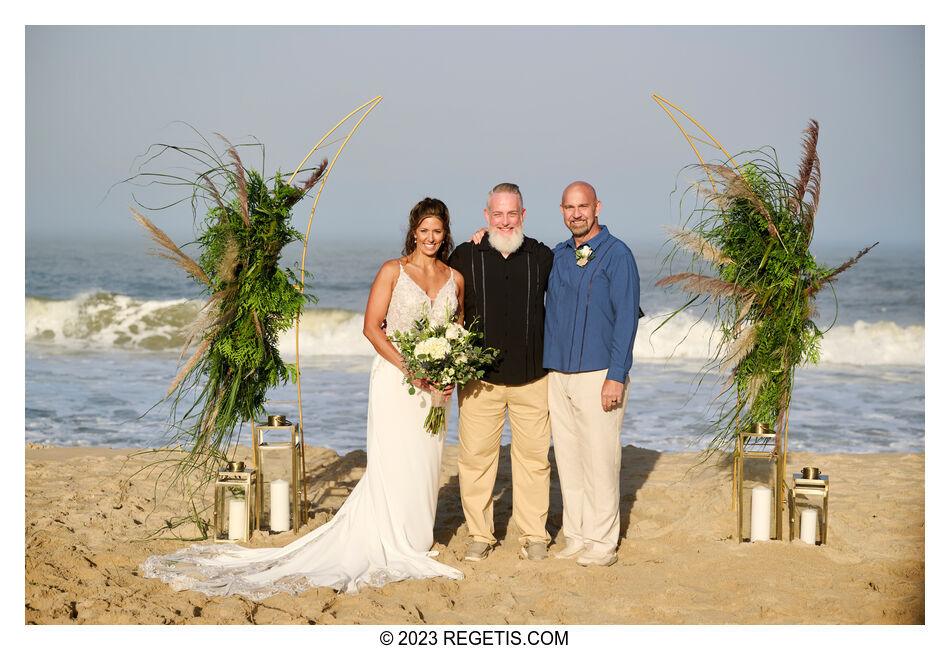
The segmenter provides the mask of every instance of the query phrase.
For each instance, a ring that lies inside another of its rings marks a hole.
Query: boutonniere
[[[575,249],[575,257],[577,266],[584,267],[594,256],[594,252],[589,245],[585,244],[584,245]]]

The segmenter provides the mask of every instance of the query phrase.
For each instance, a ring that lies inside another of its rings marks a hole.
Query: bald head
[[[582,181],[575,181],[566,187],[563,193],[560,207],[565,224],[574,236],[575,244],[578,245],[596,236],[600,231],[598,220],[601,204],[592,185]]]
[[[593,201],[597,201],[595,188],[592,185],[584,181],[575,181],[567,186],[562,194],[562,205],[564,204],[564,200],[570,190],[579,190],[589,194]]]

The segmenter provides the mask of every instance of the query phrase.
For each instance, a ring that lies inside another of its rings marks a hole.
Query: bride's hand
[[[428,391],[432,391],[433,387],[430,382],[425,379],[412,379],[411,384],[418,389]]]
[[[433,393],[441,393],[446,397],[451,397],[454,391],[455,385],[453,384],[447,388],[441,389],[436,385],[427,379],[423,378],[424,379],[416,379],[412,380],[412,384],[417,388],[423,390]]]

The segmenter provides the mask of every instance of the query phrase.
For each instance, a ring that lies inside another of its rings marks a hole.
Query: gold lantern
[[[739,432],[736,438],[736,449],[734,457],[734,499],[738,502],[737,513],[737,537],[740,544],[744,539],[743,533],[745,496],[747,492],[745,484],[745,464],[747,459],[759,459],[768,461],[769,486],[771,490],[771,508],[770,539],[782,539],[783,480],[784,454],[780,440],[776,441],[776,434],[764,422],[753,423],[749,431]]]
[[[307,520],[307,506],[304,453],[301,433],[298,425],[290,422],[283,416],[269,416],[267,424],[252,423],[253,459],[257,473],[256,525],[258,529],[279,532],[289,529],[291,521],[295,534]]]
[[[256,474],[254,470],[246,470],[243,462],[230,462],[227,467],[218,471],[215,483],[213,533],[215,542],[248,542],[251,531],[255,529],[256,509],[254,505],[256,498]]]
[[[790,541],[794,540],[796,531],[796,524],[801,525],[801,514],[803,507],[807,505],[818,511],[817,539],[816,544],[827,544],[828,502],[830,487],[828,475],[820,474],[819,468],[805,467],[800,474],[793,474],[793,484],[789,492],[789,513]],[[821,505],[810,502],[808,497],[821,497]]]

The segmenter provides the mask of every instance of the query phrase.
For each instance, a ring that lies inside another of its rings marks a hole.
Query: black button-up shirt
[[[543,366],[544,312],[544,301],[548,278],[553,262],[553,253],[546,245],[526,236],[521,247],[506,258],[489,245],[486,235],[479,244],[464,242],[453,251],[449,261],[450,266],[460,272],[464,279],[464,321],[467,328],[473,327],[484,334],[483,344],[498,349],[500,353],[493,367],[485,373],[483,380],[497,384],[520,385],[537,379],[547,374]]]

